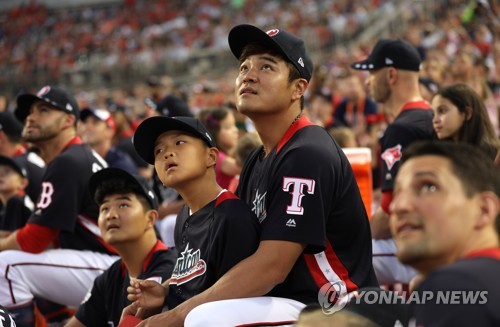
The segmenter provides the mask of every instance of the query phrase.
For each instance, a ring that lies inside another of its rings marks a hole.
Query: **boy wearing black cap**
[[[19,159],[15,159],[0,155],[0,231],[9,233],[24,226],[32,212],[34,205],[29,198],[24,195],[24,191],[28,184],[27,173]]]
[[[367,215],[350,165],[342,150],[323,128],[312,124],[302,113],[304,94],[307,90],[313,69],[313,63],[307,54],[302,40],[280,29],[275,29],[265,32],[251,25],[238,25],[229,32],[229,44],[233,53],[240,62],[235,91],[237,110],[252,119],[263,144],[245,161],[237,193],[253,210],[261,223],[262,231],[258,250],[227,273],[210,289],[182,304],[175,311],[163,313],[155,322],[170,326],[185,324],[185,326],[230,326],[260,323],[260,325],[293,325],[304,305],[318,302],[318,293],[324,285],[339,284],[343,292],[353,291],[359,287],[377,285],[371,261],[371,239]]]
[[[144,160],[154,165],[160,179],[166,186],[174,188],[186,202],[177,217],[174,235],[176,247],[179,253],[177,262],[167,288],[165,304],[171,309],[213,285],[216,281],[236,264],[250,255],[257,249],[259,236],[259,223],[248,206],[231,192],[221,188],[216,182],[215,169],[218,153],[214,139],[199,120],[189,117],[166,117],[158,116],[146,119],[138,126],[133,139],[136,150]],[[130,300],[138,300],[143,289],[159,288],[147,281],[132,284]],[[164,304],[161,298],[158,305]]]
[[[401,265],[394,256],[388,256],[387,253],[394,253],[395,247],[390,234],[388,222],[389,206],[392,199],[393,184],[398,170],[403,150],[412,143],[418,140],[430,140],[435,138],[435,134],[432,124],[432,112],[430,104],[421,96],[419,82],[419,74],[421,59],[417,49],[409,43],[400,39],[381,39],[376,44],[369,56],[364,60],[352,63],[350,67],[356,70],[368,71],[369,75],[366,81],[370,92],[375,101],[383,104],[382,109],[388,119],[389,123],[379,143],[382,163],[381,172],[381,187],[382,195],[380,207],[376,210],[370,222],[374,239],[374,264],[379,280],[382,284],[402,283],[406,285],[416,272]]]
[[[42,189],[34,210],[26,225],[6,237],[0,239],[0,269],[9,273],[0,275],[0,302],[16,316],[16,323],[20,326],[30,326],[33,318],[33,296],[64,305],[75,306],[80,304],[95,278],[109,267],[117,258],[116,251],[104,242],[97,227],[98,208],[88,192],[88,181],[93,173],[107,167],[107,163],[76,136],[76,125],[79,112],[75,98],[61,88],[46,85],[36,94],[23,94],[17,97],[16,117],[25,124],[22,133],[24,140],[33,144],[39,149],[40,155],[47,165],[46,171],[41,185]]]
[[[121,315],[122,309],[131,303],[127,299],[126,289],[132,279],[153,280],[161,283],[171,277],[177,254],[176,250],[168,249],[156,236],[154,225],[158,217],[158,204],[156,196],[145,179],[117,168],[106,168],[94,174],[89,181],[89,190],[99,207],[99,216],[98,223],[101,234],[105,242],[115,248],[120,255],[121,259],[116,261],[109,269],[95,279],[94,284],[75,314],[68,323],[67,327],[98,326],[117,326]]]

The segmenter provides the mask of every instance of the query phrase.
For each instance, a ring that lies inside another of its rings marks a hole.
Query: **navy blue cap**
[[[272,29],[266,32],[254,26],[246,24],[242,24],[232,28],[229,34],[228,39],[230,49],[237,59],[240,59],[242,53],[245,46],[251,43],[255,43],[273,48],[279,50],[298,70],[301,76],[309,82],[313,72],[314,66],[312,61],[308,55],[303,41],[295,36],[283,30],[277,29]]]
[[[48,85],[41,88],[36,95],[29,93],[22,94],[17,97],[17,107],[15,111],[15,115],[19,121],[24,122],[30,111],[31,106],[35,101],[39,100],[43,101],[60,110],[73,115],[78,119],[79,117],[79,110],[78,105],[74,97],[64,90],[58,87]]]
[[[376,44],[369,56],[364,60],[352,63],[351,68],[358,70],[368,70],[366,71],[374,70],[386,67],[393,67],[399,69],[418,72],[420,70],[421,58],[416,48],[406,41],[399,39],[381,39]]]
[[[28,174],[23,162],[20,159],[8,157],[6,156],[0,155],[0,165],[5,165],[10,167],[15,170],[18,174],[27,179],[28,175]]]
[[[154,149],[157,138],[164,133],[171,130],[177,130],[185,132],[199,138],[203,141],[210,147],[217,147],[214,139],[206,128],[198,119],[191,117],[175,117],[155,116],[146,119],[138,126],[133,137],[133,143],[137,153],[148,163],[154,165]]]
[[[148,182],[144,177],[137,175],[131,174],[124,170],[117,168],[113,168],[111,167],[100,170],[92,175],[89,181],[89,190],[92,196],[95,198],[95,194],[99,186],[105,181],[116,179],[120,179],[125,181],[127,183],[135,184],[141,190],[141,194],[146,197],[152,208],[156,210],[158,209],[158,200],[156,195]]]
[[[2,131],[7,135],[15,137],[21,137],[23,128],[23,124],[17,120],[13,113],[9,112],[0,112],[0,131]]]

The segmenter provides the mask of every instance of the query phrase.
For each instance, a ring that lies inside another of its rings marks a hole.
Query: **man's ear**
[[[75,126],[76,120],[76,116],[75,116],[72,114],[66,114],[66,116],[63,124],[63,128],[66,129],[66,128]]]
[[[215,165],[217,161],[219,153],[219,151],[217,148],[213,147],[207,149],[207,168],[209,168]]]
[[[307,89],[309,84],[308,83],[305,79],[300,78],[295,81],[294,82],[295,85],[294,86],[295,88],[292,96],[292,100],[301,100],[299,99],[303,96]]]
[[[475,223],[475,229],[481,229],[488,225],[495,226],[495,221],[500,211],[500,201],[494,192],[489,191],[485,191],[478,194],[478,198],[480,209],[480,214],[477,219]]]

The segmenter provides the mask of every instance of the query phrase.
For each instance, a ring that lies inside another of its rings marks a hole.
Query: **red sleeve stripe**
[[[334,284],[341,281],[345,284],[345,288],[346,294],[359,288],[350,278],[349,273],[344,265],[340,261],[328,241],[325,251],[315,254],[305,254],[304,257],[307,265],[311,274],[319,289],[326,284]]]

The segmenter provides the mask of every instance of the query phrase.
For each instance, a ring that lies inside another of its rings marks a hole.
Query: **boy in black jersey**
[[[77,311],[66,326],[73,327],[89,326],[96,327],[117,326],[119,321],[122,309],[131,303],[127,300],[126,289],[132,279],[137,278],[157,281],[161,283],[170,277],[175,262],[176,250],[168,249],[156,235],[154,225],[158,215],[158,202],[154,193],[146,180],[118,168],[108,168],[95,173],[89,181],[90,191],[99,206],[99,216],[98,223],[103,239],[117,250],[121,258],[94,281],[94,285]]]
[[[133,301],[140,299],[137,304],[142,307],[145,301],[151,306],[161,307],[164,302],[163,293],[166,297],[165,303],[170,310],[188,299],[212,286],[219,278],[237,263],[256,251],[259,241],[259,224],[255,216],[247,205],[232,193],[222,188],[216,183],[215,168],[218,152],[213,138],[202,124],[196,119],[188,117],[158,117],[150,117],[140,124],[134,136],[134,146],[143,159],[154,165],[160,179],[164,185],[175,189],[187,203],[178,214],[174,234],[176,247],[179,254],[171,279],[165,284],[166,290],[161,289],[159,284],[148,281],[140,281],[132,284],[129,290],[129,299]],[[160,296],[153,299],[141,296],[144,289],[156,288]],[[157,316],[153,316],[149,322],[153,324]]]

